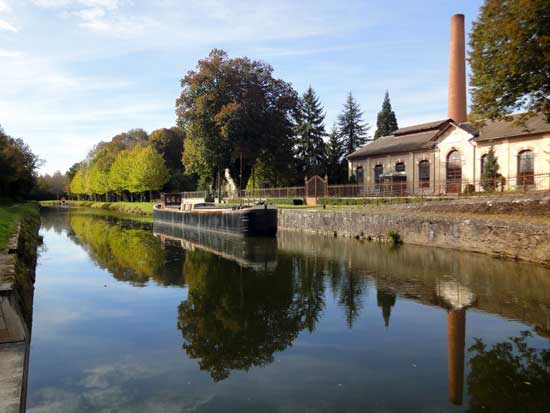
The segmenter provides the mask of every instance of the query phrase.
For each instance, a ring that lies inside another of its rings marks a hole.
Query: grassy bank
[[[0,204],[0,250],[6,248],[9,239],[16,229],[18,223],[23,217],[28,216],[38,219],[39,213],[38,205],[32,202],[22,203],[12,203],[5,201]]]
[[[77,207],[94,208],[118,212],[128,214],[147,216],[152,216],[154,202],[104,202],[82,201],[67,201],[66,204],[70,206]],[[41,201],[40,204],[46,206],[59,205],[58,201]]]

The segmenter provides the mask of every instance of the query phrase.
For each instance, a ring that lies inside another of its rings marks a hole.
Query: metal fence
[[[317,181],[312,192],[311,185],[287,187],[253,189],[238,191],[237,198],[260,199],[291,198],[304,198],[310,196],[317,198],[328,197],[346,198],[369,197],[404,197],[408,196],[433,197],[446,197],[464,195],[490,195],[550,191],[550,174],[533,174],[510,178],[499,178],[492,180],[475,180],[457,179],[440,182],[436,185],[433,181],[415,181],[413,185],[403,180],[395,181],[384,180],[371,185],[357,184],[333,185],[328,184],[319,191]],[[181,198],[204,198],[208,195],[207,191],[183,192]],[[223,193],[222,198],[228,198],[228,193]]]

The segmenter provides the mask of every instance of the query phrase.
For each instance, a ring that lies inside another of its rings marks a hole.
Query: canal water
[[[151,223],[88,210],[51,209],[43,211],[41,235],[45,241],[40,252],[36,277],[27,402],[28,412],[366,412],[543,411],[550,406],[550,269],[473,254],[405,245],[399,247],[282,231],[276,239],[242,239],[156,227]]]

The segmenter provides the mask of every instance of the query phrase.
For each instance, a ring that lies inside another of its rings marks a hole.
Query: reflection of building
[[[382,315],[384,320],[384,324],[386,328],[389,326],[389,321],[391,314],[391,308],[395,305],[396,299],[396,294],[392,292],[383,289],[377,288],[377,305],[382,308]]]
[[[464,374],[465,337],[466,315],[466,308],[472,305],[475,300],[475,296],[471,290],[456,281],[445,281],[438,284],[438,295],[448,307],[447,318],[447,336],[448,358],[448,376],[449,400],[453,403],[458,405],[462,404],[463,392]]]
[[[484,125],[476,126],[468,122],[466,102],[464,26],[464,15],[453,15],[451,22],[451,33],[448,118],[432,122],[400,128],[391,135],[382,137],[364,146],[348,156],[350,175],[355,175],[359,184],[363,183],[368,194],[407,193],[437,194],[442,193],[459,193],[467,189],[481,190],[482,167],[490,146],[494,147],[502,175],[506,180],[504,190],[523,189],[548,189],[550,168],[550,126],[543,113],[531,118],[523,125],[513,121],[487,121]]]

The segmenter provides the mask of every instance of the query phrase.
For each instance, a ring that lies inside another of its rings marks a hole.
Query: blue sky
[[[0,0],[0,124],[9,135],[23,138],[45,162],[41,172],[65,171],[71,164],[84,158],[93,145],[131,128],[141,127],[148,131],[175,125],[174,102],[180,91],[179,79],[213,48],[225,49],[231,56],[247,55],[251,58],[265,60],[274,67],[276,76],[288,81],[301,93],[311,84],[318,93],[327,113],[327,129],[337,117],[348,91],[352,91],[361,105],[373,135],[375,121],[385,90],[389,90],[393,107],[401,126],[446,117],[447,71],[450,16],[455,13],[465,13],[468,32],[483,0],[314,1],[166,0]]]

